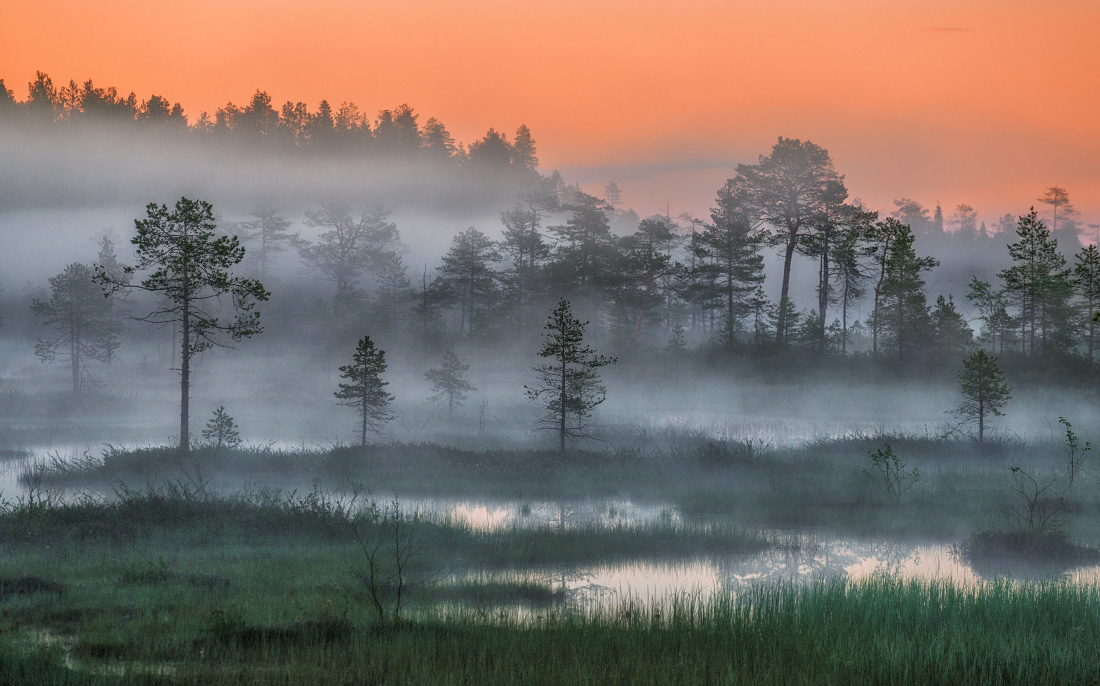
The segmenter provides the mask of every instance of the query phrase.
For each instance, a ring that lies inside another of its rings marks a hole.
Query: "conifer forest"
[[[899,185],[884,199],[874,175],[898,179],[908,160],[871,171],[849,145],[776,120],[750,152],[690,177],[700,204],[654,193],[629,166],[570,167],[535,127],[499,114],[453,127],[413,104],[355,104],[339,89],[318,101],[278,100],[259,87],[209,111],[166,95],[55,73],[8,73],[0,89],[0,683],[23,684],[488,684],[1092,683],[1100,679],[1100,463],[1090,445],[1100,436],[1100,229],[1096,185],[1071,174],[1013,186],[996,202],[955,179]]]

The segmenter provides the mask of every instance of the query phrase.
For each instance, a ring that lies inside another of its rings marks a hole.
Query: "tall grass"
[[[526,616],[426,610],[401,629],[383,628],[307,607],[296,621],[249,622],[232,608],[212,615],[171,651],[156,650],[165,637],[139,637],[121,629],[110,642],[101,637],[78,638],[70,653],[76,672],[57,669],[61,651],[46,652],[12,642],[0,664],[0,678],[7,683],[107,683],[93,675],[108,666],[130,673],[125,682],[226,684],[321,683],[463,684],[707,684],[888,683],[911,684],[1073,684],[1094,682],[1100,660],[1100,593],[1097,589],[1054,584],[1020,585],[998,582],[971,587],[880,579],[858,583],[824,582],[809,586],[768,586],[739,597],[724,595],[709,599],[681,595],[651,606],[629,601],[596,609],[562,607]],[[168,666],[160,677],[150,674],[154,665]]]

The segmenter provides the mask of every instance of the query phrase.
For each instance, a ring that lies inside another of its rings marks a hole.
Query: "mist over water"
[[[111,364],[88,363],[85,399],[73,398],[65,364],[43,364],[34,354],[44,326],[30,313],[30,302],[46,293],[47,279],[74,262],[93,262],[102,236],[112,239],[121,264],[133,262],[130,240],[148,202],[171,204],[181,196],[212,202],[220,230],[233,236],[265,205],[289,220],[289,229],[303,245],[316,241],[327,228],[310,225],[310,213],[332,203],[379,203],[400,234],[392,249],[403,260],[409,287],[397,325],[382,323],[377,264],[363,271],[355,283],[366,294],[357,323],[345,331],[329,324],[336,285],[304,261],[297,246],[285,245],[261,267],[253,241],[238,271],[253,278],[262,272],[272,300],[259,306],[265,331],[232,347],[202,351],[191,360],[191,435],[196,436],[215,410],[223,406],[237,423],[245,449],[290,455],[337,449],[357,443],[357,416],[333,397],[358,336],[368,335],[385,351],[394,418],[371,440],[380,445],[421,444],[477,453],[554,450],[556,435],[536,429],[542,409],[528,398],[548,306],[568,294],[587,323],[586,342],[620,360],[601,372],[608,399],[596,409],[581,448],[600,461],[675,451],[684,440],[745,445],[757,455],[773,456],[819,444],[881,436],[938,442],[951,428],[950,410],[959,402],[959,358],[926,361],[920,371],[744,356],[736,360],[720,350],[714,316],[687,331],[687,354],[670,354],[665,346],[674,324],[688,324],[696,314],[681,308],[624,343],[625,324],[589,302],[583,289],[545,293],[522,323],[476,333],[463,305],[450,301],[429,335],[418,334],[411,315],[417,293],[438,278],[455,237],[472,226],[497,242],[503,237],[502,211],[532,205],[525,183],[502,174],[446,168],[423,161],[296,153],[142,135],[108,126],[75,128],[39,136],[22,127],[0,127],[0,242],[0,405],[0,494],[9,499],[34,494],[33,473],[52,464],[76,464],[113,453],[173,444],[179,438],[179,340],[173,329],[129,320]],[[949,551],[955,535],[852,535],[803,524],[779,526],[749,518],[742,525],[787,541],[766,553],[536,567],[521,572],[587,603],[643,594],[655,600],[672,594],[740,591],[755,584],[843,577],[858,579],[879,575],[972,582],[983,577]],[[545,497],[441,493],[430,475],[393,493],[408,510],[477,530],[602,526],[684,526],[700,519],[684,509],[693,492]],[[1070,416],[1079,435],[1092,436],[1100,429],[1100,408],[1091,385],[1029,382],[1017,384],[1004,416],[991,418],[989,433],[995,440],[1058,445],[1063,433],[1059,417]],[[925,235],[916,241],[917,251],[940,261],[924,278],[928,301],[950,293],[974,334],[981,326],[966,294],[971,277],[992,281],[1009,264],[1006,234],[966,244],[949,235]],[[260,487],[308,493],[310,474],[220,469],[207,485],[226,494]],[[459,356],[473,389],[452,414],[424,376],[449,348]],[[799,309],[816,306],[817,260],[798,253],[794,259],[789,293]],[[54,487],[65,498],[113,498],[124,488],[156,488],[150,476],[144,482]],[[764,295],[778,300],[783,261],[780,250],[763,247]],[[1020,578],[1063,578],[1092,583],[1097,567],[1022,569]],[[636,231],[638,216],[625,207],[612,215],[611,230],[619,239]],[[850,305],[849,320],[868,320],[874,300],[868,293]],[[662,220],[686,242],[694,226],[671,211]],[[568,208],[545,210],[541,231],[569,222]],[[866,489],[858,468],[837,479],[841,489]],[[950,466],[920,462],[927,479],[951,478]],[[147,311],[153,302],[139,294],[126,306],[131,315]],[[774,477],[749,473],[742,482],[758,485]],[[372,497],[388,498],[386,483],[375,483]],[[348,485],[329,480],[324,485],[346,496]],[[852,346],[866,360],[867,339]],[[503,256],[492,268],[507,269]]]

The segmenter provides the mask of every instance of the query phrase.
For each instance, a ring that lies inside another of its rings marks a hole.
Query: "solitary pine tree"
[[[261,332],[258,312],[253,311],[256,302],[268,300],[269,294],[259,281],[235,276],[229,271],[243,260],[245,251],[235,236],[217,236],[211,203],[181,198],[170,211],[165,205],[148,204],[146,218],[134,221],[138,233],[131,241],[136,249],[138,265],[123,267],[123,278],[116,277],[101,267],[96,277],[111,289],[134,289],[158,294],[161,306],[138,320],[160,325],[179,326],[180,335],[180,450],[185,453],[190,447],[189,420],[190,378],[190,361],[194,355],[213,346],[231,347],[219,340],[219,333],[237,341]],[[219,318],[219,304],[226,300],[231,303],[230,319]],[[130,281],[134,273],[148,271],[148,276],[138,284]]]
[[[215,410],[213,415],[202,432],[202,437],[212,448],[219,449],[224,447],[231,448],[238,448],[242,442],[239,433],[239,428],[233,419],[225,410],[224,406],[220,406]]]
[[[436,402],[446,397],[448,406],[448,415],[453,416],[455,407],[461,407],[463,402],[467,398],[466,391],[477,390],[465,379],[465,374],[471,366],[462,363],[453,351],[447,350],[444,355],[441,368],[428,370],[425,374],[425,378],[432,383],[432,390],[437,393],[430,399]]]
[[[355,408],[360,413],[361,427],[361,444],[365,445],[368,430],[375,433],[379,432],[384,424],[393,419],[395,415],[389,411],[389,405],[394,397],[384,390],[388,383],[379,377],[387,368],[384,351],[376,348],[369,336],[364,336],[359,342],[351,364],[340,367],[341,376],[349,382],[339,384],[339,389],[333,394],[341,401],[339,404]]]
[[[964,398],[954,412],[963,424],[978,424],[978,443],[983,443],[987,416],[1003,416],[1002,409],[1011,398],[1009,386],[1005,383],[1004,374],[997,365],[996,358],[989,355],[983,350],[979,350],[964,361],[964,368],[960,374],[961,392]]]
[[[539,420],[539,429],[558,431],[560,450],[564,452],[567,437],[572,440],[586,437],[586,423],[593,409],[606,399],[606,390],[600,381],[599,368],[616,362],[615,358],[599,355],[590,347],[582,344],[587,322],[581,322],[572,314],[570,303],[563,299],[549,316],[543,336],[543,346],[538,355],[549,360],[534,367],[539,383],[537,388],[525,387],[529,400],[540,401],[547,412]]]
[[[43,317],[46,325],[53,330],[53,335],[37,341],[34,352],[43,362],[53,362],[58,355],[69,358],[74,395],[80,395],[82,374],[87,359],[106,361],[112,349],[110,309],[111,303],[95,280],[95,272],[87,265],[74,263],[69,265],[59,274],[49,279],[50,297],[46,300],[34,299],[31,306],[35,315]]]

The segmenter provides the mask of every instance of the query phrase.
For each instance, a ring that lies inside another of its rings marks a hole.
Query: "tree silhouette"
[[[583,344],[584,332],[588,322],[580,322],[572,313],[570,303],[563,298],[549,316],[543,336],[543,346],[538,355],[551,361],[536,365],[533,369],[538,377],[538,387],[525,387],[529,400],[541,402],[546,412],[539,420],[539,428],[558,432],[560,450],[564,452],[567,438],[573,440],[587,436],[586,425],[593,409],[606,399],[606,391],[600,381],[599,368],[616,362],[615,358],[599,355],[590,347]]]
[[[333,394],[342,402],[338,404],[354,408],[359,412],[361,423],[361,445],[366,445],[367,431],[378,433],[385,424],[396,416],[388,409],[394,397],[384,390],[389,383],[380,379],[380,375],[387,370],[384,351],[376,348],[369,336],[365,336],[359,341],[351,364],[340,367],[341,377],[349,382],[339,384],[339,389]]]
[[[1002,409],[1011,398],[1011,388],[1005,383],[1004,374],[998,366],[996,358],[987,354],[984,350],[979,350],[964,361],[964,367],[959,376],[963,399],[953,413],[964,424],[978,423],[978,441],[983,444],[987,416],[1003,416]]]
[[[45,362],[53,362],[59,354],[70,361],[74,396],[80,394],[84,361],[91,358],[105,363],[117,345],[112,336],[111,298],[104,298],[104,291],[95,279],[95,271],[87,265],[75,263],[69,265],[59,274],[49,279],[50,296],[47,300],[33,299],[31,307],[35,315],[44,318],[44,323],[54,332],[52,336],[39,339],[35,346],[35,355]]]
[[[161,307],[137,319],[161,326],[180,326],[180,451],[187,452],[190,446],[189,409],[191,380],[190,361],[195,354],[214,346],[232,347],[218,340],[225,335],[235,342],[260,333],[259,313],[254,311],[255,302],[267,301],[269,294],[258,280],[234,276],[229,270],[243,261],[245,251],[235,236],[217,236],[211,203],[181,198],[170,211],[165,205],[148,204],[146,219],[135,220],[137,234],[131,241],[136,249],[137,265],[123,267],[124,279],[114,277],[101,267],[97,271],[97,278],[112,290],[133,289],[161,295]],[[230,302],[231,316],[227,321],[218,317],[218,306],[227,296]],[[148,272],[146,278],[139,283],[132,283],[130,277],[139,272]]]
[[[453,416],[455,407],[461,407],[463,402],[467,398],[466,391],[477,390],[465,379],[465,373],[471,367],[467,364],[463,364],[452,350],[446,350],[441,367],[428,370],[425,374],[425,378],[432,383],[432,390],[437,394],[430,399],[436,402],[446,397],[448,406],[448,415]]]
[[[242,442],[236,422],[225,410],[224,406],[220,406],[215,410],[213,415],[202,432],[202,437],[212,448],[219,449],[224,447],[231,448],[238,448]]]
[[[732,181],[758,218],[775,229],[773,241],[784,249],[784,265],[779,306],[779,314],[776,324],[776,342],[781,345],[786,339],[789,284],[793,257],[804,235],[821,217],[825,195],[831,182],[842,182],[842,177],[835,172],[828,151],[810,142],[780,137],[769,156],[761,155],[757,165],[738,165],[736,178]]]

